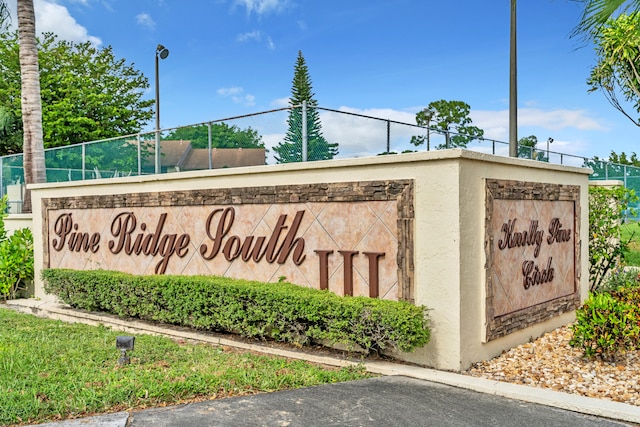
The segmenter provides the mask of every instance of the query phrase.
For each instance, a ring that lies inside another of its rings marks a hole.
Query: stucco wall
[[[9,214],[4,220],[5,228],[6,232],[10,235],[15,231],[19,229],[32,227],[32,214]]]
[[[519,159],[511,159],[462,150],[447,150],[430,152],[369,158],[180,173],[158,176],[109,179],[85,182],[32,185],[33,206],[42,206],[42,198],[59,198],[83,196],[216,188],[239,188],[272,185],[331,183],[384,180],[413,180],[415,193],[414,244],[414,275],[415,303],[429,307],[433,330],[432,341],[424,348],[413,353],[400,355],[404,359],[424,365],[451,370],[466,369],[472,362],[490,358],[511,347],[571,321],[573,313],[564,314],[495,340],[484,343],[486,282],[485,265],[485,179],[495,179],[576,185],[581,187],[580,231],[581,251],[581,295],[584,300],[587,290],[588,170]],[[44,231],[42,214],[35,214],[33,220],[36,254],[36,297],[44,299],[52,297],[45,294],[39,279],[43,259]]]

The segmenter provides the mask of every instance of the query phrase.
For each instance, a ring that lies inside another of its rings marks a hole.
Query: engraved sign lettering
[[[308,230],[310,213],[304,208],[270,215],[271,225],[267,227],[253,219],[244,209],[231,206],[197,208],[203,220],[190,215],[187,224],[179,224],[175,214],[159,209],[152,214],[139,210],[113,210],[109,225],[100,232],[88,230],[92,226],[76,220],[75,212],[61,212],[53,218],[50,245],[52,254],[60,254],[60,265],[71,258],[64,255],[70,252],[92,253],[98,255],[99,268],[103,268],[102,262],[109,263],[108,267],[126,265],[129,271],[145,270],[159,275],[175,271],[173,267],[180,259],[189,260],[189,264],[199,266],[194,274],[205,274],[231,268],[239,269],[240,264],[245,264],[244,271],[274,271],[265,265],[284,266],[291,264],[298,267],[310,278],[315,278],[320,289],[336,288],[332,284],[341,278],[343,295],[365,295],[375,298],[380,297],[381,288],[389,293],[389,280],[397,280],[384,256],[389,250],[397,248],[397,242],[391,241],[392,247],[381,250],[376,245],[377,238],[370,240],[375,245],[346,249],[330,245],[335,249],[315,248],[309,251],[304,235],[305,231],[317,245],[317,235]],[[311,269],[304,264],[310,253],[314,258]],[[340,255],[340,260],[329,256],[335,252]],[[146,267],[152,259],[151,271]],[[105,248],[101,247],[101,241],[106,241]],[[381,268],[385,278],[381,281]],[[378,229],[387,231],[386,226]],[[323,227],[316,227],[322,233]],[[363,240],[361,235],[355,241]],[[336,267],[342,272],[336,274]]]
[[[487,226],[486,230],[487,280],[487,340],[497,338],[572,309],[579,303],[579,228],[580,186],[515,181],[487,180]]]

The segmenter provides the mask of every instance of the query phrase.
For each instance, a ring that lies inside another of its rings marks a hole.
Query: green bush
[[[201,330],[237,333],[245,337],[270,338],[300,346],[325,340],[346,345],[352,349],[358,346],[367,352],[394,349],[408,352],[426,344],[431,339],[426,308],[403,302],[357,297],[342,297],[329,292],[306,288],[286,283],[263,283],[211,276],[139,276],[101,270],[81,271],[58,269],[43,270],[46,291],[54,294],[73,307],[93,311],[104,311],[120,316],[180,325]]]
[[[7,215],[7,198],[5,195],[0,201],[0,298],[7,299],[14,299],[18,296],[19,292],[26,288],[26,282],[33,279],[34,270],[33,237],[31,231],[27,228],[16,230],[11,236],[7,236],[4,224],[4,219]]]
[[[576,312],[576,320],[572,327],[573,336],[570,342],[571,346],[582,349],[586,357],[598,356],[606,360],[613,360],[625,352],[640,349],[640,285],[638,281],[638,271],[632,270],[626,271],[621,265],[621,259],[626,247],[633,235],[625,242],[621,237],[621,224],[624,211],[628,209],[630,203],[638,200],[634,192],[623,187],[610,188],[590,186],[589,191],[589,269],[590,291],[589,297]]]
[[[612,188],[589,186],[589,270],[590,290],[597,291],[603,283],[608,273],[618,265],[626,243],[621,240],[620,227],[624,212],[629,208],[629,204],[637,200],[634,191],[620,186]]]
[[[573,336],[570,342],[571,346],[581,348],[587,357],[598,356],[605,360],[612,361],[622,354],[640,348],[640,287],[636,286],[628,288],[621,288],[611,293],[607,292],[591,293],[581,308],[576,311],[576,321],[572,326]]]
[[[612,292],[622,288],[627,288],[637,286],[639,285],[638,281],[640,270],[633,268],[625,268],[618,266],[606,276],[599,287],[596,292]]]

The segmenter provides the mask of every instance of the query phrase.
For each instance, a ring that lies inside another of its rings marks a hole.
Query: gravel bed
[[[583,358],[581,350],[572,348],[569,344],[572,334],[568,325],[545,334],[534,341],[516,347],[489,361],[476,363],[463,374],[488,379],[549,389],[591,397],[608,399],[619,402],[640,406],[640,351],[629,352],[614,362],[606,362],[597,358],[591,359]]]

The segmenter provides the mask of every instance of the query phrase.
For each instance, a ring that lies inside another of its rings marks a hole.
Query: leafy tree
[[[46,151],[47,181],[51,182],[112,177],[116,174],[137,174],[138,168],[138,147],[135,138],[123,138],[97,142],[85,145],[84,170],[84,175],[82,174],[83,168],[82,146],[67,147],[63,149],[51,150]],[[140,153],[142,161],[153,155],[153,149],[150,144],[142,143]]]
[[[546,162],[550,161],[547,154],[544,150],[537,150],[536,148],[538,141],[537,137],[535,135],[531,135],[526,137],[521,138],[518,142],[518,157]]]
[[[426,141],[427,151],[431,150],[430,149],[430,134],[431,132],[430,123],[434,115],[434,111],[428,108],[426,108],[416,113],[416,123],[420,126],[426,127],[426,135],[420,135],[412,136],[411,141],[412,145],[418,146],[422,144]]]
[[[628,156],[624,151],[619,154],[612,150],[608,159],[600,159],[597,155],[590,159],[585,158],[583,165],[585,167],[593,169],[592,178],[601,179],[619,179],[624,180],[625,178],[640,178],[640,161],[635,152]],[[627,182],[628,186],[633,188],[640,194],[640,182],[636,183],[637,179]],[[624,166],[633,166],[627,168]]]
[[[213,148],[264,148],[264,143],[260,134],[253,128],[240,129],[237,125],[230,126],[225,123],[215,123],[211,125],[211,139]],[[193,148],[208,148],[208,128],[206,124],[195,126],[178,128],[166,135],[165,139],[172,140],[186,140],[191,141]]]
[[[535,149],[538,141],[536,136],[530,135],[531,136],[521,138],[518,142],[518,157],[521,158],[532,159],[536,160],[538,152]]]
[[[438,100],[430,103],[427,108],[417,113],[416,118],[417,125],[428,127],[430,123],[434,123],[432,127],[438,129],[444,133],[446,138],[446,143],[436,147],[437,149],[461,147],[465,148],[469,142],[475,139],[481,139],[485,132],[472,124],[472,120],[469,116],[470,112],[470,106],[462,101],[454,101]],[[411,142],[417,146],[423,144],[426,138],[420,137],[412,137]]]
[[[338,143],[329,144],[322,134],[320,117],[317,108],[317,101],[315,100],[307,65],[301,51],[299,51],[297,60],[294,69],[294,76],[292,84],[292,96],[289,101],[289,106],[294,107],[290,111],[288,119],[288,130],[283,142],[274,147],[276,161],[279,163],[298,162],[302,161],[302,111],[300,107],[305,100],[307,104],[307,115],[306,119],[307,133],[307,161],[332,159],[338,152]]]
[[[5,107],[0,104],[0,138],[1,150],[6,154],[14,154],[22,152],[22,134],[20,130],[21,128],[19,121],[14,114]]]
[[[633,151],[629,157],[624,151],[618,154],[612,150],[609,159],[610,162],[619,164],[624,165],[629,165],[633,166],[640,167],[640,159],[637,158],[637,154]]]
[[[599,89],[611,104],[636,125],[640,126],[638,115],[640,111],[640,13],[635,12],[630,15],[621,15],[614,20],[610,20],[595,33],[596,52],[598,60],[597,65],[592,69],[588,81],[590,93]],[[623,102],[632,106],[634,112],[628,111],[629,106],[624,107]]]
[[[130,65],[125,65],[125,60],[115,58],[112,48],[97,48],[88,42],[76,43],[59,40],[54,34],[45,34],[38,44],[39,50],[43,132],[45,147],[49,148],[109,138],[138,132],[153,116],[153,100],[143,100],[144,92],[149,86],[148,79]],[[0,73],[4,77],[0,83],[0,105],[20,119],[20,86],[18,62],[18,45],[15,33],[2,33],[0,37]],[[12,148],[3,142],[0,154],[8,154]]]
[[[3,31],[6,27],[8,23],[9,19],[9,12],[6,3],[2,0],[0,0],[0,31]]]
[[[571,35],[584,35],[587,37],[593,37],[604,25],[608,21],[617,13],[623,13],[632,12],[640,10],[640,0],[574,0],[584,4],[584,10],[580,21]]]
[[[638,199],[634,191],[621,186],[612,188],[589,186],[589,272],[590,290],[594,291],[600,287],[608,272],[616,266],[619,261],[627,242],[620,241],[620,225],[627,211]]]

